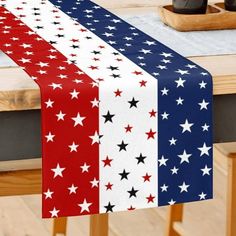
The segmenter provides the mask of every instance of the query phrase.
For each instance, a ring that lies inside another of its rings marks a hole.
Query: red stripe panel
[[[42,126],[43,166],[43,192],[49,192],[43,195],[43,218],[62,216],[68,216],[99,213],[99,188],[92,185],[90,181],[99,179],[99,154],[98,143],[92,144],[91,136],[97,131],[99,126],[98,119],[98,107],[92,107],[91,101],[98,98],[98,89],[95,82],[74,65],[67,62],[66,58],[24,24],[8,11],[1,7],[0,10],[0,49],[10,57],[32,77],[40,87],[41,94]],[[77,117],[78,113],[82,117],[86,117],[82,121],[78,119],[78,122],[72,119]],[[58,166],[63,169],[54,170]],[[68,147],[74,144],[74,147]],[[86,165],[89,166],[86,170]]]

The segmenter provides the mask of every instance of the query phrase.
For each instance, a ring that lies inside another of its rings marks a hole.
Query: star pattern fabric
[[[98,113],[98,107],[91,107],[91,101],[98,98],[98,90],[97,83],[87,76],[77,67],[72,64],[68,64],[67,59],[53,47],[31,30],[12,14],[4,8],[0,7],[0,30],[1,34],[0,49],[15,61],[19,66],[23,68],[34,81],[40,86],[41,92],[42,120],[43,167],[43,217],[54,217],[70,215],[78,215],[88,213],[97,213],[99,208],[99,192],[98,188],[92,188],[90,183],[94,178],[99,179],[99,159],[94,157],[98,156],[98,144],[91,146],[89,137],[99,126]],[[72,99],[70,93],[74,90],[78,91],[80,95],[78,100]],[[85,201],[91,203],[86,208],[82,205]],[[62,75],[67,77],[67,79],[61,79]],[[85,168],[86,164],[89,168],[89,170]]]
[[[0,22],[1,33],[6,41],[2,43],[2,50],[11,57],[39,84],[42,96],[43,176],[43,217],[54,217],[101,213],[150,207],[211,198],[212,194],[212,135],[211,130],[212,82],[209,73],[123,21],[92,2],[85,1],[9,0],[1,0],[2,6]],[[16,37],[15,32],[23,37]],[[19,46],[19,39],[23,46]]]
[[[158,204],[163,205],[193,201],[199,201],[201,193],[204,193],[205,199],[210,199],[213,195],[212,180],[213,176],[212,139],[212,100],[213,88],[211,75],[205,70],[199,66],[178,54],[171,49],[134,27],[92,1],[82,0],[63,1],[61,0],[49,0],[65,13],[105,41],[106,43],[110,45],[150,74],[158,80],[158,115],[158,158],[159,166],[158,170],[159,196]],[[188,182],[190,186],[184,194],[180,193],[178,186],[184,181]],[[181,162],[179,155],[185,151],[191,156],[188,162]],[[201,170],[206,164],[211,170],[209,175],[202,176]],[[198,147],[203,147],[205,145],[208,150],[203,156]],[[167,191],[161,191],[160,186],[165,184],[169,187]],[[163,158],[167,161],[163,164]]]

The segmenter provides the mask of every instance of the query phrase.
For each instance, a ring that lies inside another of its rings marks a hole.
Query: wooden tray
[[[173,6],[171,5],[159,6],[158,10],[161,20],[167,25],[179,31],[189,31],[212,30],[235,29],[236,29],[236,12],[228,11],[224,9],[224,3],[218,3],[214,4],[209,4],[206,14],[194,14],[190,15],[184,14],[178,14],[173,12]]]

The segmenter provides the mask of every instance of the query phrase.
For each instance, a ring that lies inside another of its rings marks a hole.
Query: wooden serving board
[[[223,3],[209,4],[206,14],[179,14],[173,12],[173,6],[169,5],[159,6],[158,9],[161,20],[167,25],[179,31],[190,31],[213,30],[236,29],[236,12],[230,11],[225,10]]]

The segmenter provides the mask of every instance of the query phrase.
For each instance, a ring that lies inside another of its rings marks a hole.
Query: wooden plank
[[[0,196],[25,195],[28,194],[40,194],[42,193],[41,180],[41,170],[24,170],[22,171],[4,172],[0,172]]]
[[[108,236],[108,214],[101,214],[97,215],[91,215],[90,218],[90,236]]]
[[[168,212],[168,216],[167,220],[165,236],[180,236],[181,234],[177,231],[175,230],[174,225],[177,222],[182,222],[183,218],[183,204],[179,204],[175,205],[169,206]]]
[[[38,159],[25,159],[21,160],[5,161],[1,161],[0,164],[0,173],[2,172],[11,171],[22,170],[26,170],[41,169],[42,163],[42,159],[40,158],[36,158]]]
[[[60,236],[58,235],[66,236],[67,228],[67,218],[63,217],[55,219],[53,221],[53,232],[52,236]]]
[[[236,210],[235,212],[236,206],[236,153],[232,154],[231,154],[228,159],[228,179],[227,186],[228,184],[227,195],[227,226],[226,231],[227,229],[226,235],[229,236],[235,236],[236,234],[236,223],[235,225],[236,219]]]

